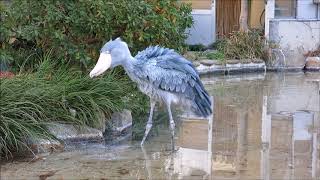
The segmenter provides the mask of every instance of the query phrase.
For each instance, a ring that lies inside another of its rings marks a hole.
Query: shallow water
[[[208,120],[186,117],[179,118],[175,141],[176,151],[172,152],[168,127],[159,126],[157,135],[150,137],[142,150],[138,141],[127,141],[117,144],[91,144],[85,143],[72,146],[65,152],[52,154],[36,161],[14,161],[1,166],[0,173],[2,179],[37,179],[41,178],[56,179],[99,179],[103,178],[110,179],[294,179],[320,179],[320,98],[319,94],[320,86],[320,73],[269,73],[265,74],[255,74],[202,77],[203,81],[210,94],[214,96],[214,117]]]

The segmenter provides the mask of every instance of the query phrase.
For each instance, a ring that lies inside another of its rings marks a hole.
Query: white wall
[[[288,20],[274,19],[270,21],[269,40],[270,40],[279,44],[281,48],[284,52],[286,59],[286,66],[291,67],[303,68],[305,63],[305,59],[304,54],[311,50],[316,50],[320,45],[320,20]]]

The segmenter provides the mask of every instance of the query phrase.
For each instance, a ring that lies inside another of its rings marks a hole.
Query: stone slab
[[[103,140],[103,135],[101,131],[97,129],[91,128],[87,126],[77,126],[69,124],[51,123],[53,124],[48,125],[47,127],[50,133],[60,140],[65,141],[72,141],[91,140]]]

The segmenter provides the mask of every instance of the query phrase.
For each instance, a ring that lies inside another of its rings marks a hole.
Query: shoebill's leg
[[[146,149],[145,151],[144,146],[141,146],[142,151],[144,156],[145,162],[145,166],[147,171],[148,177],[148,179],[153,179],[152,176],[151,166],[150,163],[150,159],[147,154]]]
[[[171,132],[171,136],[172,150],[174,150],[174,143],[175,127],[175,123],[172,116],[171,107],[171,103],[166,103],[169,116],[170,128]]]
[[[153,114],[154,108],[156,104],[156,101],[152,100],[154,99],[150,99],[150,111],[148,120],[146,125],[145,132],[144,136],[141,142],[141,145],[143,145],[150,130],[151,130],[153,122],[152,117],[153,119]]]

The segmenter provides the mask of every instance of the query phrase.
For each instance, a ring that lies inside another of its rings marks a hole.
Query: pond
[[[47,179],[67,179],[71,178],[78,179],[96,178],[115,179],[260,179],[316,179],[320,178],[320,98],[319,94],[320,86],[320,73],[299,73],[279,73],[251,74],[220,76],[209,76],[201,77],[210,94],[214,96],[214,117],[208,120],[188,117],[187,113],[179,118],[175,140],[176,150],[172,153],[171,146],[169,128],[163,124],[158,126],[156,135],[149,137],[143,149],[140,146],[140,142],[127,140],[115,144],[109,143],[101,144],[79,143],[68,147],[66,151],[49,155],[35,161],[19,160],[2,165],[0,171],[1,179]]]

